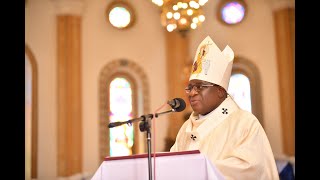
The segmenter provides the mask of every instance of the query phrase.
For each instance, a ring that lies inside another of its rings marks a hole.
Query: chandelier
[[[183,34],[191,29],[195,29],[200,26],[203,21],[204,23],[205,17],[202,8],[207,2],[209,0],[152,0],[153,3],[160,7],[161,7],[161,24],[165,27],[168,32],[177,31],[182,32]]]

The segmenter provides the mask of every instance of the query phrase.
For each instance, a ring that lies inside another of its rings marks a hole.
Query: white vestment
[[[263,128],[256,117],[251,113],[243,110],[236,104],[232,98],[228,96],[217,108],[202,118],[197,120],[198,116],[193,112],[188,120],[181,127],[177,135],[175,143],[170,150],[171,152],[193,150],[198,150],[208,158],[220,171],[224,175],[226,179],[247,180],[257,179],[258,180],[278,180],[279,176],[276,165],[275,159],[267,137]]]

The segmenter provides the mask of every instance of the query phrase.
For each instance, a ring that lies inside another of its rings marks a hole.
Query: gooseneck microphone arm
[[[172,109],[170,110],[159,113],[156,113],[155,116],[156,118],[163,114],[165,114],[173,112],[179,112],[183,111],[186,107],[186,105],[185,101],[181,98],[175,98],[173,99],[168,101],[168,102],[166,103],[170,105]]]
[[[155,113],[155,116],[156,118],[160,116],[161,115],[173,112],[175,112],[175,109],[172,109],[170,110],[158,113]]]
[[[166,103],[170,105],[172,109],[164,112],[154,114],[156,118],[163,114],[174,112],[180,112],[184,110],[186,106],[185,101],[183,99],[179,98],[175,98],[169,101]],[[141,117],[132,119],[127,121],[119,122],[113,122],[109,123],[108,127],[111,128],[123,125],[124,124],[131,124],[136,121],[143,121],[150,118],[151,119],[153,118],[153,114],[148,114],[146,115],[142,115]]]
[[[142,117],[132,119],[127,121],[117,122],[113,122],[109,123],[108,127],[111,128],[123,125],[124,124],[132,124],[134,122],[138,121],[142,121],[146,119],[147,118],[151,118],[151,119],[153,118],[153,114],[149,114],[145,115],[140,116]]]

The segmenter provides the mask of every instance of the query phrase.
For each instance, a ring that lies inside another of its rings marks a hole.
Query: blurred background
[[[166,114],[152,120],[153,152],[168,152],[175,140],[178,130],[192,111],[186,97],[184,88],[187,84],[197,47],[205,37],[210,36],[221,51],[228,45],[235,52],[235,57],[228,91],[242,108],[251,112],[259,119],[268,137],[276,159],[289,161],[294,165],[295,149],[295,88],[294,72],[295,58],[295,0],[166,0],[162,1],[150,0],[25,0],[25,7],[25,139],[25,179],[51,180],[56,179],[90,179],[102,162],[105,157],[147,153],[146,134],[139,130],[139,122],[108,129],[109,122],[124,121],[146,114],[170,110],[170,106],[165,103],[172,98],[183,98],[188,106],[184,111]]]

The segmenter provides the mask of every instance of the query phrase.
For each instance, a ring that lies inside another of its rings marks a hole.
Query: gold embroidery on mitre
[[[207,54],[209,50],[209,44],[210,46],[209,41],[208,43],[203,45],[201,46],[199,51],[197,55],[197,60],[193,63],[192,68],[192,74],[198,74],[202,72],[202,62],[204,58]]]

